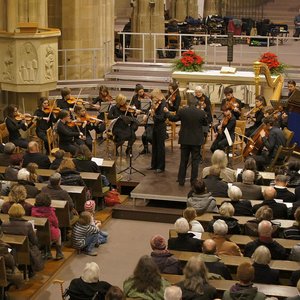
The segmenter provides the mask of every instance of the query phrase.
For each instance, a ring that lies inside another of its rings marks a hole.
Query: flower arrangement
[[[202,57],[198,55],[193,51],[191,50],[189,50],[185,52],[184,51],[181,58],[174,61],[174,70],[181,71],[193,72],[197,72],[202,71],[202,67],[204,63],[204,61]]]
[[[270,52],[266,52],[261,56],[259,61],[266,64],[268,67],[272,75],[276,75],[284,73],[286,66],[285,64],[279,62],[278,59],[277,55],[274,55],[276,54]]]

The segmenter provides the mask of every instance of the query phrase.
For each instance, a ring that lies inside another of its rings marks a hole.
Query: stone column
[[[163,1],[157,0],[152,1],[146,0],[136,0],[134,6],[133,10],[132,27],[132,32],[149,33],[144,38],[144,43],[142,36],[132,36],[131,40],[133,48],[142,48],[144,44],[144,58],[147,59],[152,59],[156,53],[154,53],[154,41],[155,37],[150,33],[164,33],[164,5]],[[162,36],[160,37],[156,37],[156,48],[164,48],[164,37]],[[140,59],[142,58],[142,51],[134,51],[133,56]]]
[[[213,15],[213,14],[222,15],[222,9],[223,1],[219,0],[206,0],[204,3],[204,16]]]
[[[7,5],[7,21],[6,30],[9,32],[14,32],[17,26],[17,24],[19,21],[18,14],[19,16],[19,11],[18,0],[17,0],[6,1]]]

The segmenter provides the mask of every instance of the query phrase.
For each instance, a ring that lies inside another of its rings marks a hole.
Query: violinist
[[[102,101],[103,102],[112,102],[113,100],[112,96],[109,93],[109,91],[107,87],[103,85],[102,84],[99,88],[99,93],[98,97],[94,98],[92,102],[98,110],[99,109],[100,109]]]
[[[96,133],[103,133],[105,129],[105,125],[103,121],[99,119],[92,117],[90,117],[87,113],[85,108],[81,106],[76,106],[74,110],[75,116],[77,121],[78,121],[77,125],[81,132],[86,138],[85,140],[80,139],[76,139],[76,143],[80,145],[85,144],[90,148],[88,149],[92,150],[92,144],[93,140],[90,131],[95,129]]]
[[[181,100],[181,96],[180,96],[178,84],[174,81],[174,82],[169,84],[168,89],[168,93],[166,99],[168,99],[167,107],[169,111],[177,112],[180,106]]]
[[[166,123],[167,115],[164,111],[164,107],[166,107],[166,101],[160,89],[155,89],[151,92],[152,102],[152,107],[149,112],[150,116],[152,116],[154,123],[153,127],[152,144],[152,152],[151,167],[147,170],[155,170],[156,173],[160,173],[164,172],[165,168],[165,140],[167,135],[166,132]]]
[[[213,120],[211,110],[211,102],[209,98],[204,93],[204,89],[200,86],[196,86],[195,89],[195,93],[194,95],[197,101],[197,104],[198,108],[202,110],[206,113],[207,117],[207,125],[202,127],[204,128],[203,129],[205,137],[207,137],[209,129],[209,125],[212,124]]]
[[[150,97],[146,92],[145,94],[144,87],[140,84],[136,84],[135,91],[135,95],[132,97],[131,104],[136,107],[137,110],[140,111],[142,110],[141,102],[144,100],[148,99],[149,101],[149,107],[151,101]],[[148,110],[144,110],[145,114],[147,111]]]
[[[56,122],[56,118],[53,112],[53,107],[49,107],[49,101],[46,97],[41,97],[39,100],[38,108],[35,112],[34,115],[38,117],[36,123],[36,133],[39,138],[43,141],[47,154],[49,154],[49,147],[47,137],[47,130]]]
[[[71,127],[67,124],[75,124],[71,120],[69,111],[63,110],[62,109],[58,116],[59,120],[57,124],[57,132],[59,136],[59,148],[67,152],[69,152],[74,156],[78,150],[79,146],[75,141],[75,139],[78,139],[85,140],[85,135],[84,137],[83,133],[78,130],[77,126],[71,126]]]
[[[123,145],[125,141],[128,141],[126,152],[126,156],[132,153],[132,146],[136,139],[135,131],[138,129],[138,124],[136,118],[134,118],[133,113],[129,111],[129,107],[126,101],[126,97],[120,93],[116,98],[116,105],[112,106],[108,114],[108,119],[112,120],[116,119],[113,127],[112,132],[114,136],[114,140],[116,145],[116,154],[119,155],[118,148]]]
[[[15,144],[15,145],[25,149],[28,147],[28,142],[26,139],[22,138],[20,133],[19,131],[21,128],[24,132],[25,131],[30,128],[33,124],[34,118],[32,120],[32,116],[28,121],[26,115],[21,115],[18,111],[18,107],[15,105],[10,104],[12,105],[7,106],[5,110],[5,114],[7,115],[5,122],[7,129],[9,133],[9,142],[11,142]]]
[[[257,169],[262,172],[265,168],[272,160],[275,156],[280,145],[285,146],[286,144],[286,140],[282,130],[278,127],[274,118],[272,117],[262,119],[264,124],[265,124],[265,128],[260,131],[260,135],[262,139],[263,145],[266,150],[262,150],[261,152],[254,156],[257,164]]]
[[[74,106],[74,104],[68,103],[68,99],[69,101],[71,98],[71,89],[67,87],[65,87],[61,89],[61,96],[62,98],[57,100],[57,106],[62,109],[65,110],[69,110],[73,108]]]
[[[289,90],[288,94],[288,98],[289,97],[293,94],[296,89],[297,91],[296,82],[293,80],[289,80],[288,83],[288,92]]]
[[[210,148],[211,152],[213,152],[218,149],[222,150],[224,151],[228,146],[228,142],[225,133],[225,129],[227,129],[231,137],[232,141],[234,141],[234,135],[236,123],[236,119],[232,112],[228,107],[223,113],[223,119],[219,126],[217,127],[218,131],[216,134],[216,137]]]
[[[226,87],[224,90],[224,92],[225,98],[222,100],[221,107],[223,111],[227,109],[228,108],[231,110],[237,121],[238,120],[239,120],[241,113],[241,109],[243,106],[242,101],[234,97],[233,93],[233,89],[230,87]]]
[[[247,128],[245,134],[247,137],[251,137],[252,135],[255,131],[262,123],[262,121],[264,117],[264,107],[266,106],[266,102],[264,96],[260,95],[257,95],[255,99],[255,107],[245,114],[246,117],[251,119],[254,123],[252,126]]]

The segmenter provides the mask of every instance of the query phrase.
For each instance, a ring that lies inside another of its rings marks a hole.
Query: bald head
[[[37,142],[33,141],[31,141],[30,143],[29,141],[28,148],[28,152],[32,153],[36,153],[39,152],[39,147]]]
[[[206,239],[203,243],[202,248],[203,253],[206,254],[215,254],[216,252],[216,244],[214,240],[210,239]]]
[[[265,221],[261,221],[258,226],[258,235],[261,237],[271,237],[272,235],[272,223],[270,221],[264,220]]]
[[[267,200],[273,200],[276,196],[276,190],[272,187],[266,187],[263,192],[264,199]]]

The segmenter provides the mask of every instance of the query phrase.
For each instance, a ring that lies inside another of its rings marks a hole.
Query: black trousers
[[[218,135],[215,140],[211,146],[211,149],[210,147],[211,152],[213,152],[218,149],[223,150],[225,150],[228,145],[228,144],[225,134],[218,134]]]
[[[70,152],[72,156],[75,156],[79,148],[78,144],[74,143],[70,143],[66,144],[60,143],[59,146],[59,148],[67,152]]]
[[[152,154],[151,167],[154,169],[158,169],[165,170],[165,145],[166,131],[166,127],[163,123],[163,126],[161,126],[153,127],[152,146]]]
[[[91,151],[92,151],[92,141],[93,141],[91,136],[86,136],[86,139],[84,140],[80,139],[76,139],[75,141],[77,145],[81,145],[86,144]]]
[[[187,167],[190,155],[191,155],[191,176],[190,181],[191,183],[195,181],[197,179],[198,175],[198,170],[201,157],[200,151],[201,149],[201,145],[181,145],[181,157],[179,169],[178,174],[178,182],[182,185],[185,181]]]
[[[15,146],[17,146],[21,148],[27,149],[28,145],[29,142],[25,139],[23,138],[19,138],[11,141],[9,141],[15,144]]]
[[[36,133],[39,138],[43,141],[45,150],[46,150],[46,153],[49,154],[49,147],[46,131],[40,130],[36,130]]]

